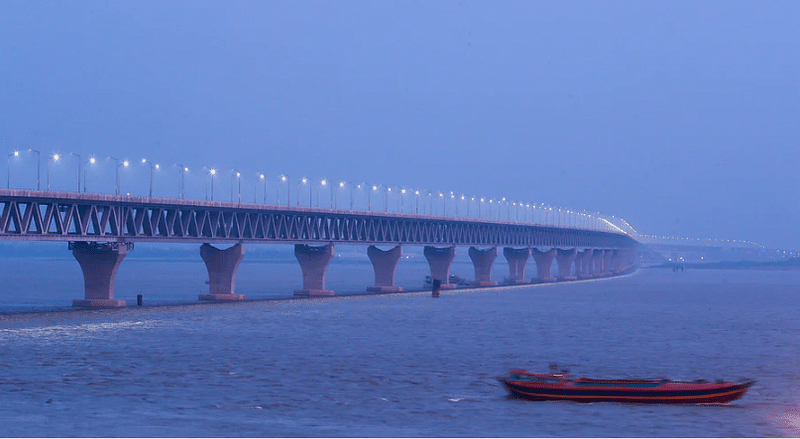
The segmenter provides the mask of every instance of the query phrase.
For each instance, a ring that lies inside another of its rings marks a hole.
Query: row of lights
[[[557,216],[560,224],[562,214],[582,216],[589,221],[594,221],[597,227],[633,235],[638,235],[635,229],[623,219],[612,216],[613,222],[603,217],[599,212],[595,215],[568,209],[556,208],[542,204],[528,203],[508,200],[504,197],[499,199],[461,195],[457,196],[452,190],[447,197],[445,192],[423,191],[398,187],[401,214],[405,210],[404,197],[408,193],[415,195],[415,213],[419,215],[419,195],[429,196],[429,214],[433,214],[433,197],[436,193],[442,200],[442,214],[447,216],[447,199],[455,200],[455,216],[459,216],[459,200],[467,202],[466,216],[470,217],[470,205],[474,202],[478,202],[478,217],[483,217],[482,207],[484,203],[488,203],[488,215],[491,215],[492,206],[497,205],[497,216],[499,220],[502,216],[501,205],[505,205],[507,209],[507,219],[511,221],[511,212],[514,207],[515,220],[519,222],[519,210],[524,207],[523,220],[528,222],[528,208],[533,222],[533,208],[545,211],[545,223],[549,214],[552,214],[554,224]],[[377,191],[380,186],[385,187],[383,211],[388,211],[389,197],[393,188],[385,185],[377,185],[355,184],[344,181],[334,184],[327,179],[320,179],[320,186],[330,186],[330,208],[338,208],[338,191],[333,188],[343,189],[350,184],[350,209],[354,209],[354,190],[372,186],[367,193],[367,209],[372,211],[372,193]],[[115,161],[115,194],[120,195],[120,168],[127,168],[132,164],[128,159],[122,161],[109,155],[107,158]],[[210,199],[214,201],[214,177],[220,172],[215,168],[203,167],[209,177],[206,181],[206,199],[208,199],[210,179]],[[257,203],[257,187],[259,182],[263,183],[263,203],[267,205],[267,175],[258,171],[256,175],[253,203]],[[179,199],[185,199],[185,173],[189,171],[188,167],[176,163],[179,170]],[[161,168],[160,164],[151,162],[143,158],[140,163],[149,165],[149,196],[152,197],[153,183],[153,171]],[[300,204],[301,184],[309,184],[309,207],[311,207],[313,195],[309,177],[303,177],[298,182],[296,205]],[[291,205],[290,176],[286,174],[281,174],[278,181],[286,183],[286,204]],[[47,190],[50,190],[50,162],[57,162],[63,157],[55,152],[47,159]],[[86,192],[86,166],[97,163],[97,158],[91,157],[83,163],[83,192]],[[230,169],[238,182],[238,202],[241,202],[241,172],[236,169]],[[78,159],[77,176],[77,191],[80,193],[81,155],[69,152]],[[39,167],[40,152],[30,147],[28,152],[37,153],[37,190],[40,189]],[[7,187],[10,188],[10,161],[12,157],[19,157],[20,150],[9,154]],[[231,185],[231,201],[234,201],[233,183]],[[317,191],[317,206],[319,206],[320,191]],[[281,203],[279,194],[276,199],[277,204]],[[620,221],[621,227],[614,223]]]

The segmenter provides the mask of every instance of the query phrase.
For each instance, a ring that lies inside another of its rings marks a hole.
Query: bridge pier
[[[470,247],[468,253],[473,263],[475,274],[475,278],[472,284],[479,286],[494,286],[498,284],[497,282],[491,280],[491,272],[493,264],[497,257],[497,247],[493,247],[485,250],[480,250],[474,247]]]
[[[554,282],[556,279],[552,277],[551,271],[552,267],[552,263],[556,255],[556,249],[553,248],[547,251],[541,251],[537,249],[532,249],[531,253],[535,261],[537,269],[537,282]]]
[[[398,292],[402,291],[402,287],[394,285],[395,274],[397,265],[402,255],[402,249],[399,245],[389,250],[379,250],[375,245],[370,245],[367,250],[368,256],[373,265],[375,276],[375,285],[367,287],[367,291],[376,292]]]
[[[573,248],[574,249],[557,249],[556,259],[558,268],[558,280],[573,280],[577,279],[577,275],[572,275],[572,270],[573,262],[576,261],[577,249]],[[578,270],[576,270],[576,274],[580,271]]]
[[[603,277],[603,262],[604,250],[596,249],[592,252],[591,265],[591,274],[595,277]]]
[[[456,250],[455,246],[440,248],[429,246],[424,246],[424,254],[430,268],[432,281],[437,279],[441,281],[441,289],[455,289],[456,285],[449,282],[449,272],[450,266],[456,254]]]
[[[615,274],[615,270],[613,267],[612,262],[615,252],[614,250],[605,250],[603,258],[603,273],[606,277]]]
[[[504,247],[503,252],[504,256],[508,262],[509,268],[509,277],[505,282],[512,284],[527,284],[531,283],[531,279],[525,279],[525,270],[527,262],[531,254],[531,249],[529,248],[517,249],[509,247]]]
[[[593,250],[588,248],[581,252],[580,252],[576,259],[576,261],[578,257],[580,259],[581,269],[580,273],[577,274],[580,279],[587,279],[592,278],[592,262]]]
[[[304,297],[327,296],[332,296],[336,293],[325,289],[325,279],[328,266],[334,255],[334,246],[330,244],[322,246],[313,246],[300,244],[296,244],[294,251],[296,258],[300,264],[303,277],[303,288],[300,290],[295,290],[293,295]]]
[[[222,250],[205,243],[200,246],[200,254],[207,268],[209,289],[208,294],[199,295],[199,300],[222,301],[229,301],[244,300],[246,296],[239,294],[235,294],[235,282],[236,272],[245,252],[242,244],[238,243],[228,249]]]
[[[80,242],[70,242],[69,246],[83,273],[85,289],[85,300],[73,300],[73,307],[126,307],[126,300],[114,300],[114,285],[116,273],[120,264],[127,254],[128,246],[132,244],[114,242],[110,243]]]

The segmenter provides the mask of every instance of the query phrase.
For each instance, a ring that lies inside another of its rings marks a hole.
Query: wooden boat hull
[[[747,390],[753,385],[753,381],[734,383],[676,382],[668,380],[654,381],[635,381],[613,380],[605,381],[578,379],[580,380],[552,379],[548,382],[530,382],[519,376],[513,377],[497,377],[513,395],[530,400],[557,400],[581,402],[611,402],[634,403],[677,404],[727,403],[742,397]]]

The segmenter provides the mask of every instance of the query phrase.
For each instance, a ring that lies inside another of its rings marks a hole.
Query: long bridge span
[[[45,191],[0,189],[0,240],[65,241],[82,268],[85,285],[85,298],[72,302],[76,306],[104,307],[125,306],[125,301],[114,299],[114,279],[119,265],[136,242],[177,242],[200,243],[200,254],[206,265],[209,277],[209,293],[199,296],[203,300],[243,300],[243,296],[235,293],[235,275],[247,244],[293,244],[303,275],[303,287],[293,293],[299,296],[321,296],[335,294],[325,288],[325,275],[336,245],[369,245],[367,252],[375,272],[375,283],[368,290],[380,292],[401,291],[394,283],[394,274],[404,245],[423,246],[433,279],[441,280],[442,288],[456,288],[449,281],[449,268],[458,247],[466,247],[475,269],[474,286],[497,285],[489,279],[500,246],[510,268],[507,282],[517,284],[609,276],[628,270],[635,264],[638,241],[621,231],[484,219],[274,205]],[[537,278],[526,279],[525,268],[531,255],[536,263]],[[558,277],[550,276],[554,259],[557,264]],[[224,250],[211,245],[232,245]],[[378,246],[394,246],[388,250],[379,250]]]

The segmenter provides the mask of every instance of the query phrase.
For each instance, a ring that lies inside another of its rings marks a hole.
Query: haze
[[[385,2],[365,1],[213,2],[209,1],[55,2],[5,0],[0,13],[0,148],[6,152],[33,147],[43,151],[154,160],[161,163],[278,174],[421,188],[542,203],[619,215],[644,234],[753,240],[769,247],[800,250],[794,226],[798,218],[800,79],[800,2],[711,2],[511,2],[491,1]],[[52,170],[55,190],[73,190],[71,174],[62,167]],[[13,187],[36,186],[19,172],[13,176]]]

